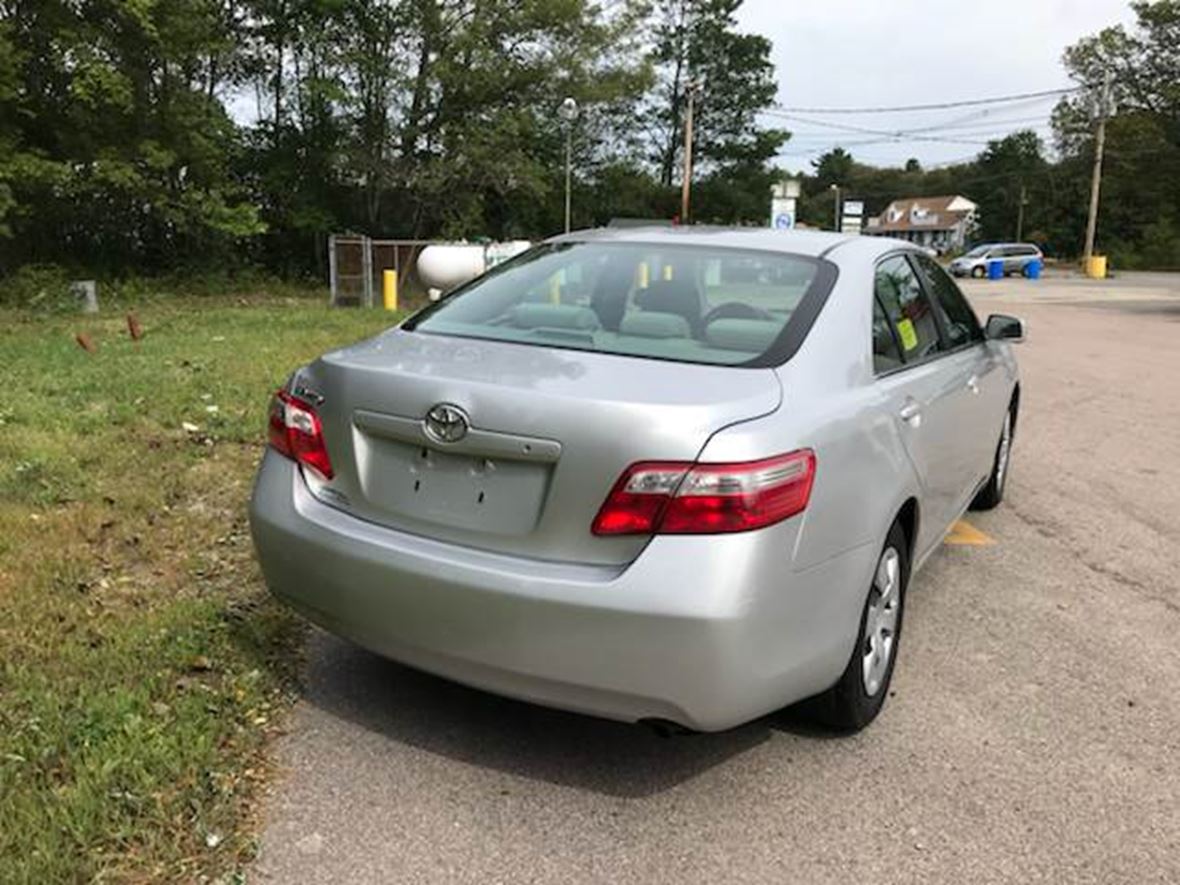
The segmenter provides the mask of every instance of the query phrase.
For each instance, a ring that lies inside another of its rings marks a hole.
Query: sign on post
[[[841,232],[851,234],[860,234],[863,226],[864,202],[860,200],[847,199],[843,201],[841,224]]]
[[[798,179],[784,178],[772,187],[772,192],[770,212],[770,227],[776,230],[791,230],[795,228],[796,221],[797,201],[800,191],[800,183]]]

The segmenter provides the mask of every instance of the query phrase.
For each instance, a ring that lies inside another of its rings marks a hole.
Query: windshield
[[[983,257],[987,254],[991,247],[988,245],[982,245],[976,247],[969,251],[963,256],[966,258],[974,258]]]
[[[703,363],[742,364],[768,354],[797,307],[816,279],[820,265],[815,259],[788,254],[716,248],[627,243],[565,243],[543,245],[493,270],[408,322],[405,328],[424,332]]]

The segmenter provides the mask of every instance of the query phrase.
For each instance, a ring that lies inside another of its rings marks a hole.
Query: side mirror
[[[1017,344],[1025,339],[1025,327],[1022,320],[1013,316],[1002,314],[993,314],[988,317],[985,327],[985,337],[990,340],[1007,340]]]

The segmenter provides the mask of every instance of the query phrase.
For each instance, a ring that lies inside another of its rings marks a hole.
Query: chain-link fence
[[[330,293],[331,306],[360,306],[371,307],[379,304],[384,270],[393,270],[397,277],[399,303],[408,306],[420,303],[427,297],[426,288],[417,275],[417,260],[420,253],[432,241],[374,239],[359,235],[331,235],[328,241]]]

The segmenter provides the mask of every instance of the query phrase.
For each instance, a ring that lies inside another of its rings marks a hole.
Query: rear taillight
[[[768,526],[803,511],[808,503],[816,469],[815,452],[807,449],[758,461],[719,464],[672,462],[640,462],[629,467],[617,482],[593,522],[592,531],[599,535],[636,534],[697,534],[739,532]]]
[[[333,471],[323,437],[321,421],[312,407],[283,390],[278,390],[270,402],[268,425],[269,444],[280,453],[316,471],[326,479],[333,478]]]

